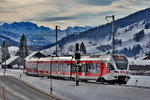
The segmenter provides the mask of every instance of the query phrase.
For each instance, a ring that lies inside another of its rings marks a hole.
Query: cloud
[[[75,19],[75,17],[71,17],[67,16],[69,17],[57,17],[45,18],[44,18],[39,21],[61,21],[68,20]]]
[[[100,16],[105,15],[114,14],[116,12],[112,11],[108,11],[104,12],[100,12],[99,14]]]
[[[80,2],[90,5],[110,5],[112,2],[117,1],[119,0],[79,0]]]
[[[120,18],[135,12],[139,10],[146,9],[144,8],[149,7],[150,3],[149,0],[0,0],[0,16],[1,14],[0,20],[1,22],[5,22],[24,21],[31,21],[40,25],[48,26],[51,25],[52,27],[58,24],[65,28],[65,27],[70,26],[77,26],[75,25],[82,26],[90,25],[95,26],[100,25],[106,23],[105,16],[114,14],[116,19]]]
[[[126,7],[122,5],[118,5],[117,8],[126,8]]]

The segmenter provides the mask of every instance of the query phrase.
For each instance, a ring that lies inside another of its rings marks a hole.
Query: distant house
[[[19,66],[17,67],[24,66],[23,62],[24,64],[24,62],[23,58],[19,56],[13,56],[11,57],[7,60],[5,60],[7,61],[2,63],[2,68],[6,67],[7,68],[13,68],[14,64],[15,65]],[[5,65],[6,65],[6,66],[5,67]]]
[[[150,60],[150,56],[147,56],[142,59],[144,60]]]
[[[150,60],[148,59],[144,59],[146,60],[134,60],[130,61],[130,65],[129,69],[131,72],[131,74],[144,75],[150,75]]]
[[[39,52],[34,52],[32,53],[25,58],[25,60],[29,59],[33,58],[31,57],[38,58],[44,57],[46,56]]]
[[[1,45],[0,47],[0,65],[2,62],[2,56],[1,49]]]

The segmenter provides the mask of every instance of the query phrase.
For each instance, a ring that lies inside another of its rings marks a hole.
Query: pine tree
[[[25,35],[23,34],[20,40],[20,43],[19,54],[22,58],[26,58],[24,57],[28,56],[27,42],[26,39]]]
[[[5,40],[2,42],[1,50],[2,56],[2,62],[4,62],[6,60],[10,58],[10,56],[7,43]]]
[[[80,52],[84,52],[82,53],[86,54],[86,48],[83,42],[82,42],[80,46]]]
[[[150,57],[150,51],[148,52],[146,52],[145,56],[146,56]]]

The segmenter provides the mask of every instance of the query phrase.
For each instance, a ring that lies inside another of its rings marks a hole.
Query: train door
[[[113,65],[110,63],[108,63],[107,66],[107,70],[111,72],[108,74],[108,79],[110,80],[114,78],[114,70],[115,70]]]
[[[86,67],[86,63],[84,62],[83,62],[81,67],[82,77],[83,78],[85,78]]]

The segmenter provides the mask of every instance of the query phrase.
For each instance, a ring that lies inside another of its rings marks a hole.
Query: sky
[[[126,16],[140,10],[150,7],[150,0],[0,0],[0,24],[7,23],[19,22],[24,21],[29,21],[38,24],[38,27],[42,25],[54,29],[56,25],[60,25],[60,29],[64,29],[68,27],[69,26],[73,27],[76,26],[98,26],[109,22],[105,20],[105,16],[108,16],[115,15],[115,19],[118,19]]]

